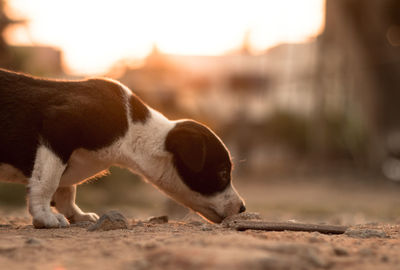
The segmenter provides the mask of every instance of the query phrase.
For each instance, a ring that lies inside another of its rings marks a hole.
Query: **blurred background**
[[[295,220],[349,224],[375,221],[400,222],[400,0],[320,0],[178,1],[152,1],[0,0],[0,67],[51,78],[79,79],[90,76],[105,76],[117,79],[132,89],[148,104],[172,119],[193,118],[208,125],[222,137],[230,149],[235,167],[233,177],[235,185],[246,201],[249,211],[258,211],[270,220]],[[185,219],[192,215],[127,171],[112,167],[110,175],[78,188],[78,202],[84,210],[101,213],[110,208],[118,208],[129,216],[139,218],[152,215],[167,214],[174,218]],[[24,212],[25,187],[12,184],[0,184],[0,201],[3,212]]]

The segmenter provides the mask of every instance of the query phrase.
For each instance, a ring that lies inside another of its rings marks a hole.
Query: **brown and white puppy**
[[[95,221],[99,217],[94,213],[84,213],[75,203],[76,185],[81,183],[105,171],[112,165],[124,167],[144,176],[149,182],[180,203],[192,209],[212,222],[220,222],[227,216],[245,211],[244,203],[233,187],[231,180],[232,165],[228,150],[219,138],[207,127],[197,122],[190,120],[171,121],[158,112],[148,107],[127,87],[117,82],[106,79],[91,79],[80,81],[60,81],[41,79],[0,69],[0,180],[28,184],[28,206],[35,228],[66,227],[70,222],[85,221]],[[52,202],[59,213],[53,212],[50,206]]]

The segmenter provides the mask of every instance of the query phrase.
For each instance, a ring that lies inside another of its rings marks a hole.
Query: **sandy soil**
[[[383,182],[369,182],[364,179],[348,181],[326,180],[318,177],[318,181],[306,180],[255,182],[238,181],[237,188],[246,200],[248,210],[260,212],[266,221],[280,221],[295,220],[301,222],[324,223],[343,225],[349,225],[351,230],[342,235],[326,235],[314,232],[278,232],[248,231],[240,232],[218,225],[210,224],[191,214],[179,219],[165,208],[165,198],[147,184],[140,188],[135,194],[143,194],[145,201],[152,202],[152,207],[143,206],[139,208],[133,204],[110,207],[120,211],[128,218],[129,228],[109,231],[87,231],[89,224],[74,225],[65,229],[34,229],[25,208],[14,209],[4,206],[0,211],[0,269],[129,269],[364,269],[400,269],[400,185]],[[106,204],[101,204],[99,200],[89,206],[82,198],[81,203],[86,211],[95,211],[102,215],[107,209]],[[167,214],[173,219],[164,224],[153,224],[144,222],[149,216]],[[105,198],[105,195],[87,193],[86,198]],[[87,186],[91,191],[93,187]]]
[[[1,217],[0,228],[0,269],[175,269],[400,269],[400,225],[371,224],[352,227],[349,235],[326,235],[314,232],[276,232],[250,231],[238,232],[220,225],[213,225],[196,220],[181,222],[173,221],[163,224],[153,224],[129,219],[129,229],[106,231],[97,231],[91,232],[87,231],[88,224],[75,225],[65,229],[34,229],[29,223],[29,218]]]

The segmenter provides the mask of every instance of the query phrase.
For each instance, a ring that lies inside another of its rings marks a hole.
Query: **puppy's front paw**
[[[33,220],[33,224],[35,228],[53,228],[68,227],[69,223],[65,217],[61,214],[55,214],[50,212],[46,213],[46,212],[34,217]]]
[[[58,220],[59,222],[59,227],[60,227],[64,228],[69,227],[69,223],[67,219],[66,219],[64,215],[57,213],[58,214],[54,214]]]
[[[99,218],[99,216],[95,213],[76,213],[72,218],[71,216],[70,220],[73,224],[74,223],[85,221],[96,222]]]

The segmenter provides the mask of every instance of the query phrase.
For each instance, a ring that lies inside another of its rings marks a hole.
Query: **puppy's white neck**
[[[120,150],[121,156],[118,161],[123,167],[127,167],[133,171],[141,174],[154,183],[160,181],[165,173],[169,170],[170,165],[168,164],[171,158],[171,155],[165,151],[164,147],[166,137],[168,133],[173,127],[175,123],[169,120],[160,113],[150,108],[150,116],[145,123],[134,123],[129,118],[129,127],[127,133],[121,140]]]

